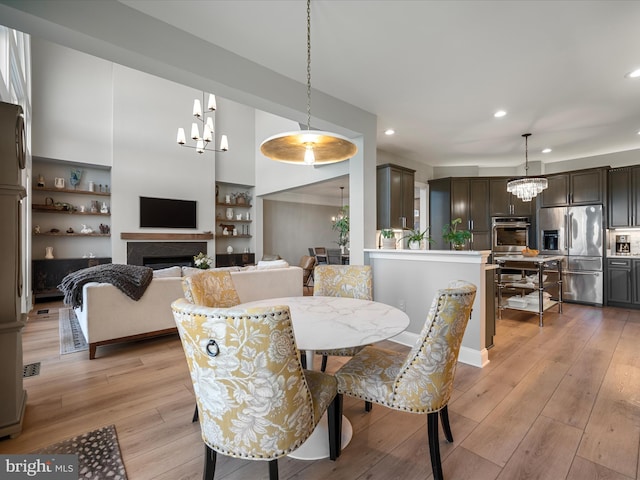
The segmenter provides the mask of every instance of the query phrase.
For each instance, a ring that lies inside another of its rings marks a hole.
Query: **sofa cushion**
[[[257,267],[258,270],[264,269],[281,268],[285,268],[289,267],[289,264],[284,260],[275,260],[271,261],[259,261]]]
[[[180,266],[173,266],[168,268],[153,270],[153,278],[159,278],[178,277],[182,277],[182,271]]]

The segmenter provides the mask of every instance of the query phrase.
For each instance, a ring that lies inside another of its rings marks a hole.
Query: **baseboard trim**
[[[459,362],[477,367],[482,368],[489,363],[488,352],[486,348],[479,350],[472,349],[468,347],[461,346],[458,357]],[[420,335],[409,332],[401,332],[401,333],[389,339],[389,340],[412,348]]]

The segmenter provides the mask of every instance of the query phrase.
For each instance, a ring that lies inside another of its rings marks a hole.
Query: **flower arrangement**
[[[193,257],[194,261],[194,264],[196,268],[205,269],[209,269],[213,263],[213,259],[205,254],[201,252],[199,254]]]

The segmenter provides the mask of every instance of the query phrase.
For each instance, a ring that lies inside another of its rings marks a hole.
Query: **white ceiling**
[[[640,79],[626,79],[625,73],[640,67],[640,1],[528,1],[312,0],[312,87],[378,115],[378,149],[434,166],[476,165],[486,167],[516,166],[524,163],[524,142],[521,135],[530,131],[529,161],[552,162],[640,148]],[[306,83],[306,2],[302,0],[120,0],[125,4],[300,82]],[[503,119],[495,119],[492,114],[500,108],[509,112]],[[390,138],[382,133],[389,126],[398,133]],[[554,149],[548,154],[539,153],[545,146]]]

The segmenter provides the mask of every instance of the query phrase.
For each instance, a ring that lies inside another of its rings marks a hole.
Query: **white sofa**
[[[89,345],[89,358],[94,360],[97,346],[134,340],[177,332],[170,305],[174,300],[183,297],[181,268],[173,266],[178,275],[163,277],[154,277],[141,299],[137,301],[132,300],[112,284],[91,282],[83,285],[83,304],[75,312],[82,330]],[[255,268],[248,270],[231,271],[232,279],[241,303],[270,298],[303,295],[303,270],[295,265],[284,268]],[[182,268],[184,274],[193,273],[194,269]]]

